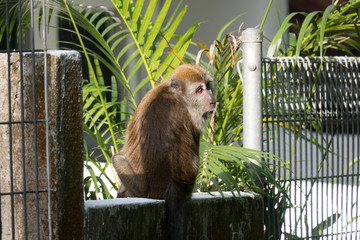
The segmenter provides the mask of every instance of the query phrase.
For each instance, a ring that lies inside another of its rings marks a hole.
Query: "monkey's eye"
[[[198,94],[201,94],[204,90],[203,86],[199,86],[196,90],[197,95]]]

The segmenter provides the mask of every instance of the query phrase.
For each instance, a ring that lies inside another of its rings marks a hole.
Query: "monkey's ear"
[[[172,91],[180,93],[181,91],[182,93],[181,83],[178,79],[174,78],[171,79],[170,87],[172,90]]]

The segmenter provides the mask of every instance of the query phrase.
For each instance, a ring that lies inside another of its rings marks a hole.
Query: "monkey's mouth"
[[[207,119],[213,115],[214,111],[212,110],[207,112],[206,111],[203,115],[203,118],[206,119]]]

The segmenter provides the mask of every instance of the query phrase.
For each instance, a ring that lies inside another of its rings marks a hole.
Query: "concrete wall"
[[[260,195],[252,193],[243,193],[239,196],[233,197],[231,193],[225,193],[224,199],[217,193],[213,196],[206,193],[197,193],[193,194],[191,201],[187,202],[184,210],[183,239],[226,240],[226,239],[237,240],[241,239],[250,240],[263,239],[264,228],[263,221],[263,200]],[[158,200],[138,198],[121,198],[123,199],[99,200],[101,201],[90,200],[85,202],[85,239],[104,239],[109,240],[114,239],[130,239],[134,240],[141,239],[167,239],[165,204],[163,200]]]

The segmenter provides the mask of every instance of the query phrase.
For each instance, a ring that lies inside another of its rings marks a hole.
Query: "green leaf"
[[[130,0],[123,0],[122,3],[122,8],[124,16],[126,16],[128,13],[129,6],[130,2]]]
[[[152,61],[155,65],[155,66],[159,67],[159,64],[161,61],[160,57],[164,54],[164,50],[167,46],[167,41],[169,41],[173,35],[180,24],[187,10],[187,6],[185,6],[181,11],[174,21],[171,25],[166,32],[166,33],[155,50],[152,56]],[[153,74],[153,79],[155,80],[159,79],[160,75],[163,72],[159,71],[156,71],[154,76]],[[151,68],[154,69],[154,67]],[[164,62],[163,65],[165,64]],[[160,68],[163,69],[165,68]]]
[[[132,16],[131,22],[132,30],[133,32],[137,32],[138,27],[137,24],[139,18],[141,13],[142,8],[144,4],[144,0],[137,0],[135,4],[135,5]]]
[[[321,58],[323,55],[324,47],[324,43],[325,30],[327,25],[327,21],[332,11],[335,7],[334,5],[329,5],[331,6],[328,6],[323,14],[320,27],[320,38],[319,42],[320,46],[320,54]]]
[[[224,25],[219,32],[216,39],[221,39],[221,37],[226,29],[234,22],[239,18],[247,13],[242,13],[240,14]]]
[[[313,21],[315,17],[319,12],[320,11],[315,11],[310,13],[305,17],[305,18],[300,29],[300,31],[298,37],[295,54],[296,59],[299,57],[301,49],[302,44],[305,37],[309,37],[304,35],[308,34],[307,31],[309,25],[311,21]],[[324,43],[319,43],[322,44]]]
[[[146,11],[144,16],[142,20],[143,20],[139,30],[137,41],[141,44],[143,44],[145,36],[146,36],[146,31],[150,28],[148,28],[150,24],[151,19],[154,13],[154,11],[156,7],[157,0],[150,0]]]
[[[276,53],[278,52],[285,32],[292,26],[294,25],[291,23],[290,22],[293,17],[298,14],[303,14],[304,16],[304,13],[299,13],[295,12],[290,14],[283,20],[283,21],[280,28],[272,40],[268,49],[267,56],[270,57],[277,55]]]
[[[163,23],[167,14],[169,8],[171,4],[171,0],[166,0],[158,15],[154,24],[152,27],[150,32],[147,37],[146,42],[144,46],[144,50],[145,54],[149,56],[149,49],[152,45],[153,47],[153,43],[158,34]]]
[[[173,49],[181,59],[185,54],[193,36],[195,32],[199,25],[198,22],[191,27],[187,30],[187,31],[179,40],[173,48]],[[161,73],[162,72],[168,67],[166,66],[171,66],[175,69],[180,63],[180,61],[174,54],[170,53],[165,59],[163,62],[162,67],[161,65],[159,69]],[[166,79],[171,72],[169,71],[165,74],[162,75]]]
[[[320,223],[314,228],[312,230],[312,236],[320,236],[322,235],[324,230],[332,226],[341,216],[342,215],[338,213],[334,213],[326,219]]]
[[[91,179],[92,179],[95,190],[96,195],[99,195],[100,190],[99,189],[98,184],[97,177],[95,173],[92,168],[88,165],[86,165],[86,167],[89,172]]]

